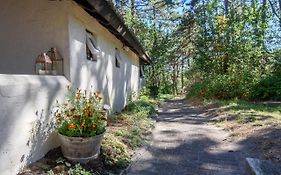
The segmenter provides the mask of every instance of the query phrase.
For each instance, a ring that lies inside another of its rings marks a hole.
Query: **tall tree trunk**
[[[173,87],[173,93],[176,94],[177,94],[177,84],[176,81],[177,77],[176,73],[177,75],[176,65],[174,62],[172,68],[173,68],[172,72],[173,71],[172,77]]]
[[[181,64],[181,90],[183,93],[184,85],[184,60],[182,57]]]
[[[267,21],[266,22],[267,14],[267,7],[266,9],[267,4],[267,0],[263,0],[262,2],[261,13],[261,27],[260,31],[261,29],[260,33],[261,31],[260,35],[265,36]],[[265,47],[265,40],[263,39],[262,38],[259,42],[259,43],[265,50],[266,45]]]
[[[224,11],[225,17],[227,17],[229,13],[229,0],[224,0]]]
[[[222,73],[226,73],[227,71],[229,62],[228,47],[230,40],[230,34],[229,30],[230,24],[230,20],[228,19],[229,15],[229,0],[224,0],[224,10],[225,18],[227,21],[227,25],[224,38],[223,40],[224,46],[223,45],[224,49],[224,58],[222,64],[222,69],[223,67]]]
[[[131,4],[130,2],[131,5],[130,9],[131,7],[130,11],[131,9],[131,14],[134,19],[135,15],[135,12],[136,14],[135,7],[135,0],[131,0]]]

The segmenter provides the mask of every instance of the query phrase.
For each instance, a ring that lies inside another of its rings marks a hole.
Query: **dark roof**
[[[112,4],[108,2],[105,0],[73,0],[76,2],[88,13],[99,21],[99,23],[105,27],[114,35],[125,45],[127,46],[133,51],[137,54],[142,61],[143,64],[149,64],[151,63],[151,59],[149,57],[146,53],[134,34],[128,28],[125,24],[123,20],[115,10],[115,9]]]

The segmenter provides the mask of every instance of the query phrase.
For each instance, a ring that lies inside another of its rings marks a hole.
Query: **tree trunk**
[[[182,59],[181,64],[181,93],[183,93],[184,85],[184,59]]]
[[[224,0],[224,7],[225,17],[227,17],[229,12],[229,1],[228,0]]]

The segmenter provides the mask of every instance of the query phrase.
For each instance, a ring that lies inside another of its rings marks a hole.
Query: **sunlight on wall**
[[[9,75],[0,75],[0,82],[4,82],[0,86],[0,111],[1,111],[0,120],[1,127],[0,132],[0,139],[1,141],[0,146],[1,150],[0,155],[0,170],[1,174],[16,174],[19,169],[26,164],[33,162],[45,155],[49,149],[58,146],[58,145],[52,132],[52,127],[50,127],[50,111],[55,100],[62,100],[66,93],[66,87],[69,83],[64,76],[53,76]]]

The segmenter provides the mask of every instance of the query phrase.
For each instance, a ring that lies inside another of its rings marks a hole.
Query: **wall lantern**
[[[63,59],[59,52],[58,52],[56,48],[52,47],[47,53],[47,57],[48,55],[52,62],[52,74],[55,75],[63,75]]]
[[[51,74],[52,74],[52,62],[49,56],[45,53],[41,53],[36,59],[35,64],[35,70],[36,74],[42,75]]]

